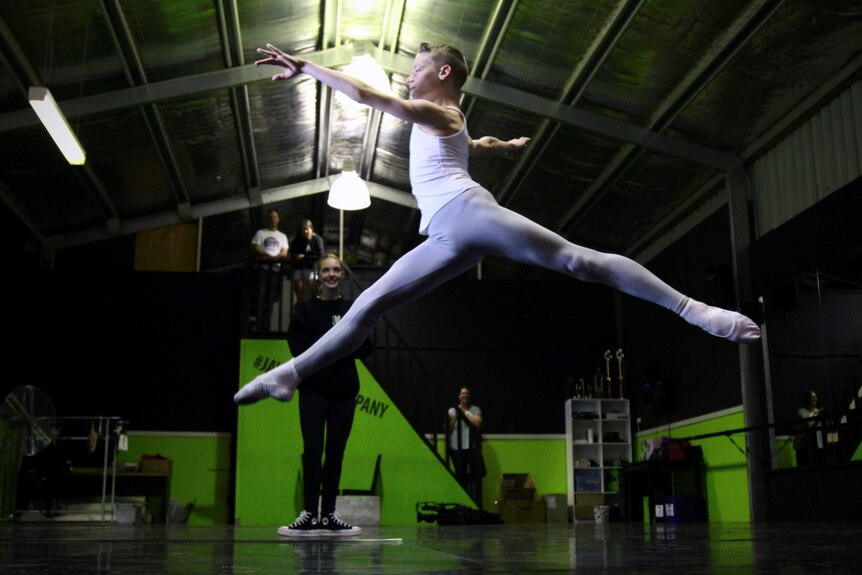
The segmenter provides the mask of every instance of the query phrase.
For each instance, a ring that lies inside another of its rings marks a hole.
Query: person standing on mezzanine
[[[258,277],[257,330],[263,332],[270,332],[272,311],[281,294],[282,264],[287,256],[289,247],[288,237],[278,229],[280,218],[278,211],[270,208],[267,213],[267,226],[257,231],[254,235],[251,243],[257,266]]]

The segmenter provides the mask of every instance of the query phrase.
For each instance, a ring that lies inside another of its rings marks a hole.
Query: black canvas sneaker
[[[314,537],[322,535],[321,525],[317,517],[308,512],[303,510],[297,519],[291,525],[279,527],[277,531],[279,535],[287,537]]]
[[[323,516],[320,522],[321,535],[333,537],[349,537],[359,535],[363,530],[359,527],[353,526],[348,524],[341,519],[336,512],[332,512]]]

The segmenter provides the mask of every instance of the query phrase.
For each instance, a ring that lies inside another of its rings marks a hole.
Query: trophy
[[[605,378],[608,398],[612,397],[611,376],[610,361],[612,357],[612,354],[610,350],[606,350],[604,354],[604,358],[606,363],[606,373]]]
[[[618,366],[618,374],[619,394],[619,398],[622,399],[624,398],[624,387],[623,364],[624,354],[622,348],[619,348],[616,352],[615,356],[617,360]]]

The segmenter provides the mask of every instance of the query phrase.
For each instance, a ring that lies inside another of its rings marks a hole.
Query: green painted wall
[[[370,488],[375,458],[381,453],[381,476],[378,492],[381,496],[381,525],[416,525],[416,502],[429,501],[469,504],[469,498],[408,423],[362,364],[358,362],[361,386],[354,426],[347,446],[341,482],[341,488]],[[238,420],[235,518],[240,525],[280,525],[292,522],[302,509],[301,463],[302,445],[297,402],[282,403],[267,400],[240,408]],[[275,340],[242,340],[241,345],[240,386],[255,376],[291,358],[286,342]]]
[[[410,426],[364,366],[358,362],[361,388],[354,427],[348,444],[341,484],[343,488],[361,488],[370,486],[374,460],[381,452],[381,523],[385,525],[416,525],[415,504],[421,501],[471,504],[469,498]],[[236,517],[242,525],[278,525],[293,520],[302,508],[301,463],[302,444],[296,401],[284,404],[273,401],[265,401],[239,409],[237,443]],[[545,439],[487,439],[482,446],[488,472],[483,481],[483,509],[495,511],[501,473],[529,472],[533,478],[539,495],[566,492],[566,465],[565,438]],[[242,344],[240,385],[290,358],[286,342],[273,340],[244,340]],[[438,443],[438,453],[444,454],[442,438]]]
[[[691,442],[702,447],[707,468],[706,483],[709,522],[750,522],[749,494],[746,457],[739,449],[745,449],[745,435],[737,434],[730,437],[720,436]],[[641,460],[643,456],[643,440],[665,436],[676,437],[686,437],[719,432],[729,429],[736,429],[745,427],[741,407],[738,412],[721,415],[691,424],[677,425],[672,424],[660,432],[645,434],[637,434],[633,448],[635,460]]]
[[[143,454],[159,454],[172,459],[171,498],[180,500],[181,506],[194,502],[195,506],[188,520],[188,525],[206,525],[227,524],[229,520],[228,500],[230,477],[230,436],[225,434],[188,434],[152,433],[140,432],[129,434],[129,451],[118,453],[117,460],[119,464],[139,461]]]
[[[485,438],[482,444],[487,473],[482,482],[483,496],[482,508],[488,511],[496,512],[500,481],[503,473],[529,473],[536,486],[537,499],[543,495],[567,493],[566,456],[565,436],[558,437],[514,438],[497,437]],[[437,443],[438,452],[445,457],[445,444],[442,438]]]
[[[793,445],[793,436],[776,436],[775,441],[776,469],[783,469],[796,467],[796,462],[795,449]]]

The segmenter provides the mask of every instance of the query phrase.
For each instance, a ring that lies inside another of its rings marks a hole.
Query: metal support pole
[[[749,304],[753,303],[749,252],[751,223],[749,216],[745,166],[741,161],[727,173],[726,180],[727,186],[734,282],[737,308],[743,303]],[[768,434],[758,431],[750,431],[746,436],[748,459],[750,518],[752,523],[766,521],[767,512],[766,489],[766,476],[770,459],[770,452],[767,443]],[[759,427],[766,424],[765,391],[758,381],[755,346],[740,344],[739,352],[744,421],[746,427]],[[755,309],[751,304],[749,314]]]
[[[343,253],[344,225],[344,210],[339,209],[339,259],[343,262],[344,258]]]

